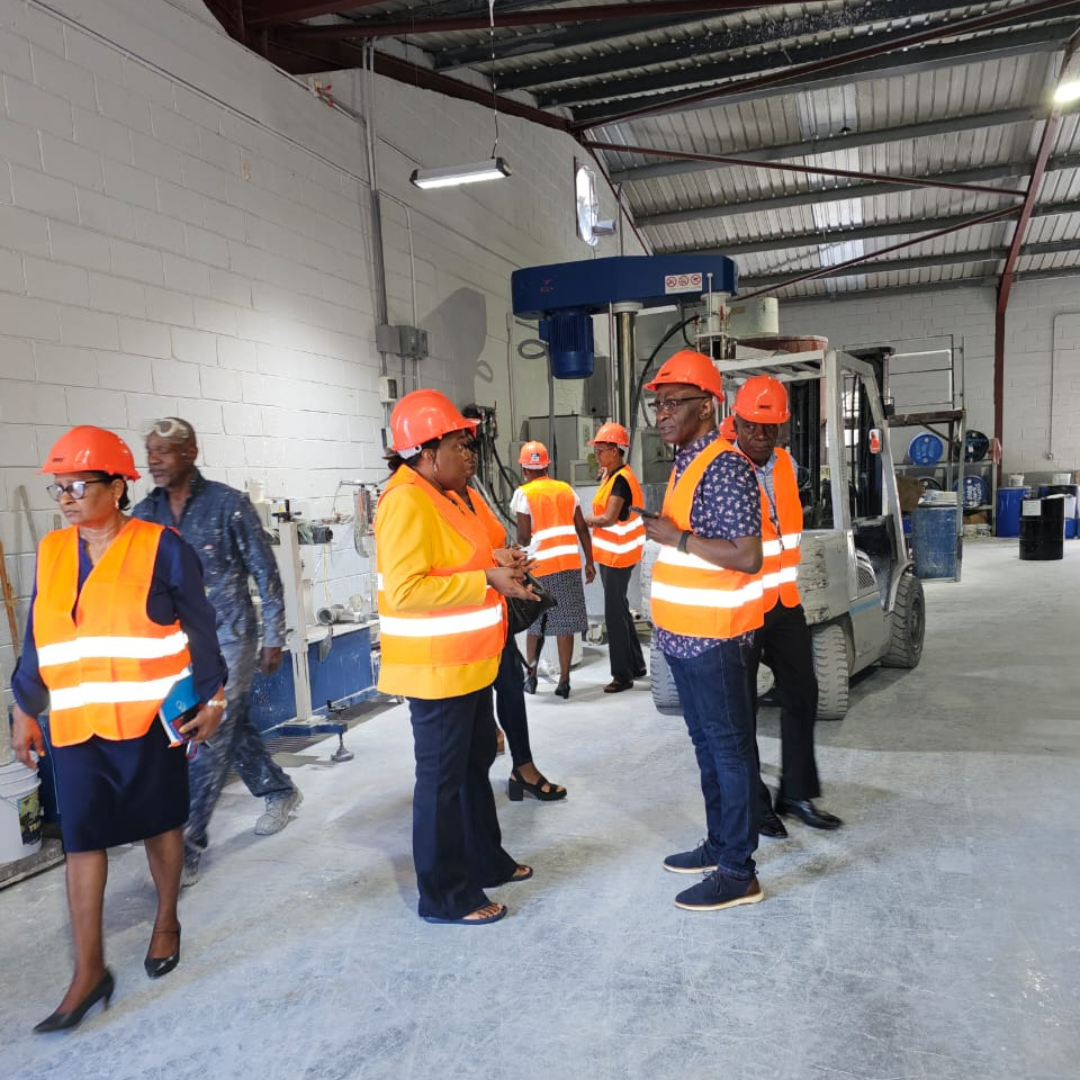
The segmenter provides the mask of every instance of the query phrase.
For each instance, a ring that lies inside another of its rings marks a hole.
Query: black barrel
[[[1019,555],[1020,560],[1045,561],[1063,559],[1064,521],[1065,498],[1060,496],[1024,501],[1020,520]]]

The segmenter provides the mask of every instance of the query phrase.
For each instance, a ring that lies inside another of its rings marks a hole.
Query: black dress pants
[[[499,724],[505,734],[510,747],[514,770],[533,761],[532,756],[525,700],[523,663],[514,638],[509,635],[500,660],[499,668],[494,685],[495,703]]]
[[[756,715],[757,700],[756,683],[759,664],[763,659],[774,672],[776,691],[781,703],[781,794],[789,799],[800,801],[819,797],[821,793],[814,752],[814,726],[816,718],[818,691],[814,670],[812,641],[802,606],[790,607],[777,603],[765,616],[764,625],[754,632],[754,642],[746,657],[750,694]],[[768,789],[759,778],[759,813],[770,805]]]
[[[490,902],[483,891],[511,878],[517,863],[503,850],[494,797],[488,773],[497,751],[491,686],[469,694],[443,699],[408,699],[414,738],[416,770],[413,811],[413,852],[419,892],[418,914],[454,919],[462,917]]]
[[[599,569],[604,592],[605,621],[607,629],[612,679],[625,682],[633,680],[637,672],[645,671],[645,661],[627,599],[629,583],[634,567],[610,567],[599,563]]]

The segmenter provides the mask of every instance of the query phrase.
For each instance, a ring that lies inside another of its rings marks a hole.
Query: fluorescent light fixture
[[[495,157],[483,161],[467,164],[414,170],[409,179],[417,188],[426,189],[454,186],[509,177],[512,173],[502,157]]]
[[[1054,103],[1059,105],[1072,103],[1080,99],[1080,57],[1075,56],[1068,62],[1053,96]]]

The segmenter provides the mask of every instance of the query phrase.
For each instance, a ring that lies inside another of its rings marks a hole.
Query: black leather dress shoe
[[[775,809],[778,815],[785,816],[794,816],[810,827],[825,830],[833,830],[839,828],[843,823],[838,817],[816,807],[812,800],[792,800],[781,796],[776,799]]]
[[[760,835],[772,838],[784,838],[788,837],[788,833],[783,823],[774,811],[769,808],[758,825],[758,831]]]

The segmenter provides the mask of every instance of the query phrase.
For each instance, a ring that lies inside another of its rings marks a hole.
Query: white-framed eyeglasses
[[[97,479],[77,480],[65,485],[51,484],[46,487],[46,493],[58,503],[64,494],[70,495],[74,500],[81,500],[85,497],[87,484],[104,484],[111,483],[111,480]]]

